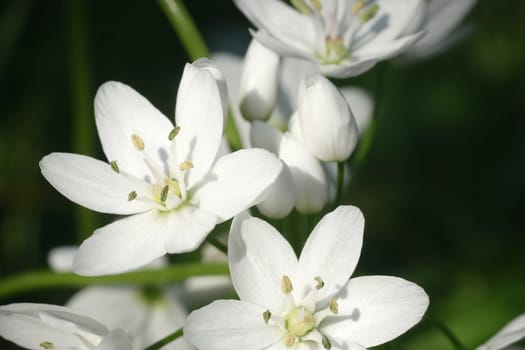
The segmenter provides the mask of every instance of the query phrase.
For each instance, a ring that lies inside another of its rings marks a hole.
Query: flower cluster
[[[72,271],[83,276],[109,276],[129,272],[146,274],[181,267],[166,255],[199,251],[190,261],[196,265],[227,266],[231,276],[191,276],[191,271],[176,283],[152,282],[113,286],[94,284],[76,293],[64,306],[24,303],[0,306],[0,336],[28,349],[176,349],[229,350],[342,349],[361,350],[388,342],[408,331],[424,317],[430,301],[426,292],[417,284],[396,276],[354,276],[363,245],[364,217],[360,209],[344,203],[352,155],[373,121],[374,101],[368,92],[358,87],[342,86],[328,78],[348,78],[366,72],[379,62],[397,56],[422,58],[438,52],[452,41],[450,34],[473,5],[476,0],[290,0],[233,0],[256,28],[243,60],[220,53],[186,64],[178,87],[173,122],[134,89],[120,82],[105,82],[97,91],[94,103],[95,121],[106,162],[80,154],[50,153],[39,162],[43,177],[60,193],[75,203],[98,212],[122,216],[97,230],[78,247],[53,249],[48,262],[57,275]],[[525,317],[519,316],[477,350],[502,350],[525,337]],[[311,232],[290,218],[305,215],[319,220]],[[233,135],[240,139],[240,147],[235,147],[231,134],[225,133],[225,125],[233,126]],[[239,299],[217,299],[236,295]]]

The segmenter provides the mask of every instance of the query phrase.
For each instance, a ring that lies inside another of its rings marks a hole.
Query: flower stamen
[[[335,299],[331,299],[329,303],[329,307],[330,311],[334,314],[338,314],[339,309],[338,308],[338,304],[336,300]]]
[[[317,282],[316,289],[319,290],[324,287],[325,283],[324,282],[320,276],[318,276],[314,278]]]
[[[284,342],[287,347],[290,347],[294,345],[296,338],[295,340],[295,336],[289,333],[284,337]]]
[[[133,191],[129,193],[128,196],[128,201],[130,201],[130,202],[137,198],[137,192],[135,191]]]
[[[331,348],[331,343],[327,336],[326,335],[322,335],[322,343],[323,347],[327,350],[330,350]]]
[[[167,185],[163,187],[160,193],[160,201],[161,203],[165,203],[167,199],[169,193],[169,189],[170,187],[171,186]]]
[[[263,314],[263,319],[266,324],[268,324],[269,319],[270,321],[271,316],[271,312],[268,310],[266,310]]]
[[[318,1],[320,0],[311,0],[311,3],[314,8],[318,11],[320,12],[322,10],[322,6],[320,2]]]
[[[168,136],[169,141],[173,141],[177,135],[178,135],[180,131],[180,127],[178,126],[176,127],[172,130],[171,131]]]
[[[379,6],[378,4],[374,4],[374,5],[367,7],[369,8],[364,9],[362,13],[359,17],[359,20],[363,23],[365,23],[369,21],[374,18],[379,10]]]
[[[288,294],[292,292],[293,288],[292,282],[291,282],[290,278],[286,275],[285,274],[282,278],[281,285],[281,290],[284,294]]]
[[[185,171],[183,170],[188,170],[192,168],[193,168],[193,163],[190,161],[187,161],[180,163],[180,170]]]
[[[365,1],[363,0],[361,0],[356,3],[355,4],[352,10],[352,12],[355,16],[364,6],[365,4]]]
[[[54,348],[54,344],[52,342],[46,341],[44,341],[40,343],[39,346],[45,349],[52,349]]]
[[[120,173],[120,169],[119,168],[116,160],[114,160],[110,162],[111,169],[115,172],[118,173]]]
[[[141,137],[136,134],[132,134],[131,136],[131,140],[133,145],[136,149],[140,151],[144,150],[145,146],[144,142]]]

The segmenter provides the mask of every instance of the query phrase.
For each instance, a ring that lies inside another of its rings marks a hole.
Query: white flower
[[[126,333],[120,329],[109,331],[106,326],[80,312],[67,307],[44,304],[19,303],[0,306],[0,335],[6,339],[24,348],[35,350],[63,349],[80,350],[132,350],[132,345]]]
[[[523,347],[513,346],[511,345],[525,338],[525,314],[522,314],[512,320],[506,325],[497,333],[486,342],[477,348],[476,350],[499,350],[503,349],[510,350],[523,350]]]
[[[103,323],[111,329],[122,329],[131,337],[134,348],[138,350],[142,349],[165,337],[183,326],[187,313],[183,305],[178,299],[179,292],[175,293],[173,289],[152,286],[145,288],[130,286],[91,286],[82,289],[76,293],[67,301],[66,306],[83,313]],[[48,254],[48,262],[53,271],[68,272],[72,270],[73,258],[77,251],[76,246],[53,248]],[[192,348],[182,337],[165,346],[165,350],[186,350]],[[167,265],[167,259],[160,258],[144,267],[148,269],[163,267]],[[194,279],[206,279],[206,277],[194,277]],[[214,289],[210,286],[210,290]]]
[[[326,175],[320,162],[289,132],[283,133],[275,128],[263,122],[253,122],[251,130],[251,141],[252,145],[266,149],[275,154],[283,161],[284,169],[279,177],[270,189],[268,197],[256,206],[265,215],[272,218],[282,218],[288,215],[294,206],[300,213],[307,214],[317,213],[322,210],[328,199],[328,187]]]
[[[316,62],[324,75],[336,77],[350,77],[360,74],[374,66],[378,61],[390,58],[402,52],[422,36],[423,32],[412,33],[421,20],[421,12],[424,5],[423,0],[377,0],[373,1],[355,0],[293,0],[294,8],[279,0],[234,0],[237,6],[259,30],[251,34],[264,45],[282,55],[298,57]]]
[[[53,153],[43,158],[40,164],[43,175],[60,192],[74,202],[100,212],[131,216],[116,221],[99,229],[82,244],[74,262],[74,271],[82,275],[96,275],[117,273],[140,267],[167,253],[179,253],[195,250],[217,223],[224,221],[262,200],[267,189],[278,176],[282,168],[281,163],[272,154],[260,149],[241,150],[216,159],[217,152],[221,141],[224,110],[221,101],[221,94],[209,63],[186,65],[178,91],[176,107],[176,127],[143,97],[126,85],[115,82],[106,83],[100,87],[95,98],[95,118],[103,149],[109,164],[86,156],[62,153]]]
[[[477,0],[426,0],[424,19],[422,27],[428,33],[406,51],[406,55],[412,58],[425,58],[437,54],[453,44],[463,37],[467,31],[463,28],[457,28],[461,22],[475,4]]]
[[[270,117],[275,107],[276,101],[279,64],[280,60],[277,54],[263,46],[255,40],[252,40],[245,57],[242,71],[240,84],[239,99],[240,110],[244,118],[248,120],[265,120]]]
[[[347,160],[356,146],[359,134],[353,114],[347,101],[338,89],[327,79],[316,74],[305,77],[301,83],[298,113],[298,120],[304,144],[311,153],[324,162],[341,162]]]
[[[404,333],[421,319],[428,305],[428,297],[420,287],[401,278],[386,276],[368,276],[349,279],[357,263],[361,251],[364,220],[359,209],[349,206],[340,206],[321,220],[310,235],[298,260],[289,243],[271,226],[260,219],[240,215],[234,219],[229,239],[229,263],[233,284],[241,300],[219,300],[193,312],[189,315],[184,328],[185,339],[201,350],[254,350],[261,349],[284,350],[292,346],[296,349],[362,349],[384,343]]]

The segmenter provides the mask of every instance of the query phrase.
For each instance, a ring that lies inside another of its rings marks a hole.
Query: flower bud
[[[318,74],[314,74],[304,78],[301,84],[298,112],[299,122],[303,139],[306,147],[317,159],[327,162],[340,162],[349,158],[356,145],[358,137],[358,131],[353,114],[347,102],[340,92],[329,80]]]
[[[244,118],[248,120],[265,120],[269,118],[276,104],[277,86],[277,78],[279,67],[279,57],[277,54],[263,46],[255,40],[252,40],[245,57],[243,69],[241,77],[239,98],[240,106],[240,110]]]
[[[282,219],[289,215],[294,207],[296,200],[296,196],[294,183],[291,172],[286,164],[283,164],[283,168],[278,178],[270,188],[266,199],[257,205],[258,210],[264,215],[273,219]]]
[[[317,213],[322,210],[328,199],[328,186],[326,176],[320,162],[300,143],[289,133],[285,133],[281,141],[279,152],[279,157],[287,164],[292,176],[295,187],[296,199],[295,207],[300,213],[307,214]]]
[[[347,102],[351,107],[352,112],[355,119],[359,135],[363,135],[366,130],[367,130],[372,118],[374,110],[374,103],[373,99],[368,92],[360,88],[354,87],[344,87],[340,90]]]
[[[286,164],[283,164],[283,169],[275,182],[270,188],[266,199],[256,206],[262,214],[273,219],[278,219],[286,217],[293,209],[296,201],[296,197],[294,181],[291,173]],[[253,146],[265,149],[275,154],[279,153],[280,144],[282,139],[282,133],[278,130],[264,122],[254,121],[250,131],[250,141]]]

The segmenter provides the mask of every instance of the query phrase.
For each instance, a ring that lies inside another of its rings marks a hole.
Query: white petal
[[[330,77],[339,78],[348,78],[356,76],[361,74],[369,70],[375,66],[378,61],[378,59],[374,57],[369,57],[357,58],[356,56],[356,60],[340,63],[342,64],[320,65],[320,70],[322,74]]]
[[[433,51],[435,46],[440,46],[440,43],[445,40],[452,33],[475,4],[477,0],[434,0],[429,3],[427,10],[427,20],[423,27],[428,33],[412,47],[408,52],[409,54],[416,53],[422,53],[427,50]]]
[[[193,163],[193,168],[189,170],[187,184],[189,188],[198,181],[207,173],[215,159],[221,141],[223,122],[223,110],[221,96],[217,83],[213,75],[206,69],[187,64],[180,85],[177,97],[176,110],[176,123],[181,129],[175,140],[179,162],[189,161]]]
[[[266,150],[274,154],[278,154],[281,140],[282,138],[282,132],[271,126],[267,123],[258,121],[254,121],[250,130],[250,141],[253,147],[261,148]]]
[[[93,286],[82,289],[78,292],[67,302],[67,306],[85,313],[95,319],[103,323],[111,329],[121,328],[130,334],[135,334],[142,329],[143,324],[147,321],[147,305],[145,300],[141,299],[139,288],[129,287],[99,286]]]
[[[117,161],[120,168],[140,178],[144,178],[151,175],[145,165],[142,154],[134,148],[131,138],[133,134],[140,136],[145,145],[145,150],[159,169],[163,169],[167,166],[166,157],[170,144],[168,137],[174,125],[146,99],[130,87],[118,82],[106,82],[98,89],[95,99],[95,110],[96,124],[103,149],[108,161]]]
[[[250,149],[235,152],[220,158],[203,181],[202,187],[197,189],[194,195],[194,200],[200,208],[215,214],[223,221],[228,219],[263,200],[269,187],[278,177],[282,169],[282,164],[276,156],[264,150],[258,149]]]
[[[51,343],[56,348],[63,349],[67,348],[80,349],[84,348],[84,342],[80,339],[79,335],[95,346],[108,331],[106,327],[84,315],[69,308],[59,306],[43,304],[20,303],[0,306],[0,335],[5,338],[25,348],[39,350],[43,348],[40,344],[46,342]]]
[[[404,333],[421,320],[428,306],[429,300],[427,295],[421,287],[413,283],[400,278],[388,276],[365,276],[351,279],[345,288],[336,299],[339,306],[339,313],[337,317],[328,317],[323,321],[321,331],[329,337],[341,342],[356,343],[367,348],[381,344],[391,340]]]
[[[273,312],[279,312],[283,306],[284,296],[280,286],[284,275],[288,276],[293,283],[296,271],[297,261],[296,255],[287,241],[269,224],[262,220],[244,214],[234,218],[230,232],[228,246],[230,270],[233,284],[241,300],[256,304]]]
[[[122,329],[117,329],[112,331],[105,337],[104,337],[100,343],[96,348],[98,350],[114,350],[118,349],[119,350],[130,350],[134,349],[128,336]]]
[[[344,286],[353,272],[358,262],[361,251],[364,227],[364,218],[361,212],[357,207],[349,206],[339,206],[333,211],[324,216],[314,229],[305,244],[299,259],[299,269],[305,285],[315,285],[315,277],[321,277],[325,284],[318,292],[318,298],[321,299],[334,294]]]
[[[259,203],[257,207],[262,214],[268,217],[276,219],[286,218],[293,209],[296,202],[296,195],[294,183],[292,175],[287,165],[283,163],[283,169],[274,184],[271,186],[266,199]]]
[[[244,117],[249,120],[265,120],[269,118],[275,107],[277,91],[277,80],[280,60],[278,55],[253,39],[245,55],[241,76],[239,99],[240,109]]]
[[[148,212],[131,216],[123,219],[118,220],[95,231],[93,235],[82,243],[75,259],[73,269],[78,274],[88,276],[114,274],[142,267],[157,258],[166,254],[165,237],[172,232],[173,216],[153,210]]]
[[[204,210],[188,205],[177,209],[176,211],[169,214],[169,231],[166,237],[166,248],[169,253],[179,253],[192,251],[198,248],[207,236],[213,229],[217,222],[217,216]]]
[[[424,36],[425,32],[418,32],[411,35],[403,36],[402,38],[390,41],[374,42],[367,45],[360,49],[356,50],[355,55],[362,57],[370,57],[379,60],[383,60],[388,59],[397,55],[404,51],[410,47],[422,37]]]
[[[187,315],[186,311],[179,301],[170,295],[166,295],[163,299],[154,304],[150,305],[148,319],[145,324],[138,337],[133,338],[133,344],[141,350],[161,339],[167,336],[183,326]],[[163,347],[164,350],[174,350],[193,349],[186,341],[185,339],[181,337]]]
[[[299,58],[309,60],[316,61],[314,56],[311,50],[300,46],[298,47],[294,45],[292,46],[289,45],[280,41],[270,34],[265,30],[257,30],[259,31],[250,30],[252,37],[267,48],[272,50],[282,56],[289,57]]]
[[[57,191],[75,203],[99,212],[126,215],[145,211],[151,208],[151,204],[146,201],[137,200],[129,201],[128,196],[133,190],[141,191],[121,175],[114,172],[109,164],[87,156],[65,153],[53,153],[44,157],[40,162],[41,171],[43,175]]]
[[[251,148],[249,141],[250,123],[243,118],[240,112],[239,107],[237,102],[239,99],[240,72],[242,64],[242,61],[240,57],[227,53],[220,52],[212,54],[213,59],[224,73],[227,82],[230,101],[230,109],[233,115],[233,118],[239,134],[243,148]]]
[[[499,350],[504,348],[519,341],[525,337],[525,314],[522,314],[512,320],[506,325],[497,333],[486,342],[475,350]]]
[[[390,41],[399,38],[408,28],[411,24],[414,18],[420,18],[420,12],[423,0],[399,0],[395,1],[385,0],[378,0],[379,10],[375,17],[362,25],[359,28],[355,34],[351,46],[352,52],[370,44],[375,44]]]
[[[193,66],[197,68],[206,70],[212,74],[216,81],[220,94],[221,98],[221,102],[223,109],[223,126],[225,125],[228,108],[229,101],[228,100],[228,85],[225,77],[221,68],[218,63],[213,60],[206,58],[200,58],[193,62]]]
[[[328,186],[325,174],[319,161],[306,150],[304,146],[293,139],[288,132],[283,137],[280,148],[279,156],[286,164],[289,168],[293,178],[295,187],[295,192],[297,197],[295,205],[298,211],[304,214],[309,214],[319,212],[324,206],[328,199]]]
[[[60,246],[54,248],[49,251],[47,257],[48,265],[56,272],[71,272],[74,258],[78,250],[78,246]]]
[[[281,332],[277,327],[270,327],[264,322],[263,315],[266,309],[245,302],[232,300],[219,300],[193,312],[188,317],[184,329],[184,336],[187,341],[201,350],[253,350],[264,349],[277,341],[282,337]]]
[[[289,57],[282,59],[281,72],[279,75],[279,85],[276,108],[268,122],[271,125],[281,130],[286,130],[290,119],[292,115],[297,108],[299,87],[302,79],[305,75],[319,72],[319,68],[318,64],[310,60],[300,59]]]
[[[358,133],[356,124],[351,110],[347,102],[338,89],[329,81],[320,75],[315,75],[307,76],[302,83],[303,86],[302,93],[299,99],[299,108],[298,113],[302,136],[305,141],[305,145],[309,151],[319,159],[326,162],[339,162],[347,160],[357,143]]]
[[[234,2],[239,9],[255,24],[255,26],[266,31],[277,40],[288,46],[296,48],[302,51],[312,51],[316,46],[316,33],[314,23],[310,17],[300,13],[283,2],[276,0],[267,0],[263,1],[255,0],[235,0]]]
[[[340,89],[342,93],[349,105],[353,113],[357,126],[360,136],[366,131],[371,120],[373,115],[374,107],[374,103],[373,99],[369,93],[363,89],[355,87],[349,87],[345,86]]]

